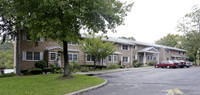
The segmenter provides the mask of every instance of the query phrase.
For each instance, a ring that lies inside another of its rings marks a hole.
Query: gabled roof
[[[148,47],[143,49],[142,49],[137,52],[143,53],[141,52],[154,53],[160,53],[153,47]]]
[[[186,52],[186,50],[177,48],[175,47],[171,47],[162,45],[152,44],[142,42],[136,41],[125,39],[123,39],[115,37],[107,37],[109,38],[105,38],[101,39],[104,41],[108,41],[122,44],[131,45],[140,45],[152,47],[156,47],[161,48],[162,46],[162,48],[174,50]],[[85,35],[81,33],[81,37],[85,38],[86,36]]]

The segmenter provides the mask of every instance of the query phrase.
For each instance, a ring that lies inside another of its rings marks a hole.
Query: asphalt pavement
[[[166,69],[160,68],[140,69],[135,69],[127,71],[117,72],[113,73],[109,73],[95,76],[100,77],[108,80],[108,84],[102,87],[97,89],[83,94],[84,95],[200,95],[200,68],[198,67],[192,67],[190,68],[186,68]]]

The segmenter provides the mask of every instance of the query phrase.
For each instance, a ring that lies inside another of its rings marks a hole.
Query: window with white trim
[[[31,41],[30,35],[28,34],[23,34],[23,40],[30,41]],[[39,42],[44,42],[44,40],[41,36],[38,41]]]
[[[181,51],[178,52],[180,56],[181,52]]]
[[[137,49],[136,45],[131,46],[134,48],[132,49]]]
[[[165,49],[166,53],[170,53],[170,50],[169,49]]]
[[[151,60],[153,60],[152,56],[151,55]]]
[[[129,46],[127,45],[122,45],[122,49],[125,50],[129,50]]]
[[[22,51],[22,60],[31,61],[36,61],[43,60],[43,52],[32,52]]]
[[[70,45],[76,45],[78,44],[72,41],[71,41],[67,43]]]
[[[56,61],[56,52],[51,52],[50,55],[50,61]]]
[[[69,60],[69,62],[74,62],[72,61],[78,62],[78,54],[68,54]]]
[[[123,57],[123,62],[129,62],[129,58],[127,57]]]
[[[110,61],[111,63],[112,59],[112,56],[110,56],[112,55],[108,56],[108,61]]]
[[[165,59],[168,61],[169,59],[170,58]]]
[[[117,56],[118,55],[114,55],[114,62],[117,62],[118,61]]]
[[[148,55],[147,57],[148,61],[150,58]]]
[[[87,59],[86,57],[87,62],[93,62],[94,61],[91,55],[87,55]]]

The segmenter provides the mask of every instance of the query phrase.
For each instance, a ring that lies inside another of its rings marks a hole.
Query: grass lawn
[[[83,89],[89,87],[97,85],[104,82],[104,79],[83,75],[74,75],[74,78],[68,79],[59,79],[59,77],[63,75],[59,74],[50,74],[48,75],[42,75],[24,76],[20,76],[4,78],[0,78],[0,95],[61,95],[69,93],[75,91]]]

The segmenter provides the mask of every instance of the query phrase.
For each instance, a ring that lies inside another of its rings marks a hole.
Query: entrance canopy
[[[161,53],[158,51],[153,47],[148,47],[143,49],[142,49],[137,52],[141,53]]]

